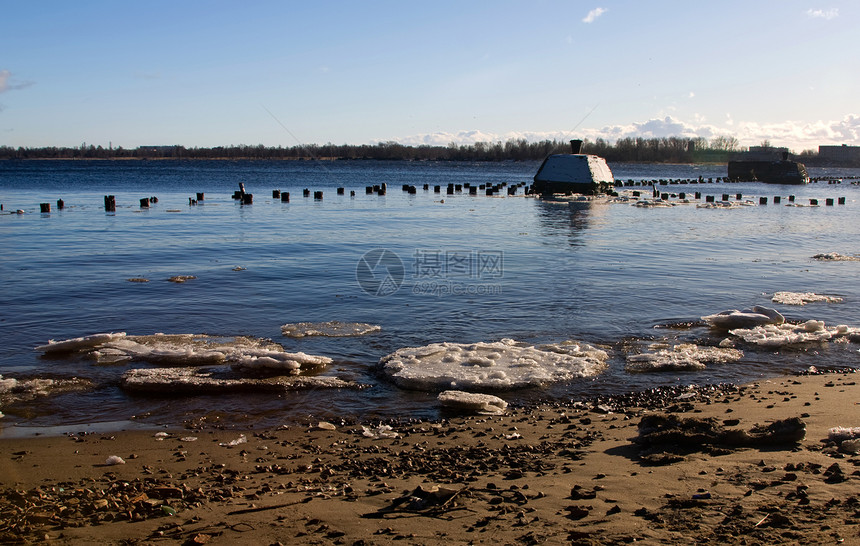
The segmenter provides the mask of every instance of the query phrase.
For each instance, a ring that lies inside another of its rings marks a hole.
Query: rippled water
[[[820,262],[810,257],[823,252],[859,253],[858,186],[822,182],[801,187],[748,184],[665,185],[661,191],[743,196],[754,201],[767,196],[770,204],[726,210],[697,209],[692,205],[647,210],[626,204],[572,205],[521,197],[446,195],[446,184],[529,183],[539,163],[327,162],[7,161],[0,165],[0,234],[4,239],[0,261],[0,373],[5,378],[87,378],[94,388],[3,406],[1,424],[39,427],[136,420],[145,424],[175,424],[200,416],[230,424],[276,425],[308,416],[376,418],[437,415],[436,395],[398,389],[376,373],[378,360],[396,349],[442,341],[473,342],[508,338],[537,343],[574,339],[601,345],[610,353],[609,370],[599,377],[503,394],[509,402],[566,398],[666,385],[747,380],[817,365],[858,365],[857,346],[833,343],[800,350],[749,350],[739,363],[710,366],[703,372],[643,375],[624,372],[624,357],[650,340],[718,341],[705,327],[676,327],[722,310],[760,305],[775,306],[791,320],[816,319],[858,327],[858,262]],[[185,333],[271,338],[289,350],[329,356],[336,362],[325,372],[374,385],[365,390],[154,398],[125,394],[118,379],[131,364],[104,365],[76,357],[47,358],[32,349],[48,341],[107,331]],[[384,296],[368,295],[357,282],[356,269],[363,254],[385,248],[401,259],[405,273],[397,292]],[[717,178],[724,175],[724,166],[610,165],[618,180]],[[282,324],[326,321],[360,322],[381,325],[382,331],[358,337],[286,337],[281,331]],[[839,295],[844,302],[791,307],[769,303],[772,293],[781,290]],[[797,203],[846,197],[846,204],[813,208],[773,205],[773,197],[794,194]],[[244,207],[230,197],[241,181],[255,199]],[[811,176],[850,176],[860,170],[811,170]],[[365,186],[387,183],[387,196],[366,195]],[[116,213],[104,212],[103,196],[116,195]],[[452,267],[442,275],[429,275],[436,259]],[[290,203],[271,198],[273,188],[291,192]],[[160,200],[150,208],[140,210],[139,199],[152,195]],[[325,192],[322,200],[301,197],[303,188]],[[166,280],[177,274],[197,277],[179,285]],[[187,203],[199,191],[206,196],[196,207]],[[415,196],[400,190],[403,183],[418,186]],[[51,214],[39,214],[42,202],[51,202]],[[55,200],[64,199],[65,210],[57,211]]]

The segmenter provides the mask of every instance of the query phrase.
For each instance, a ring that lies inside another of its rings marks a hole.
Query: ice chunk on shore
[[[37,346],[35,350],[48,354],[57,353],[62,353],[79,352],[91,350],[105,343],[120,339],[126,336],[125,332],[117,333],[102,333],[59,341],[49,340],[46,345]]]
[[[785,322],[784,316],[774,309],[761,306],[755,306],[750,309],[746,309],[742,311],[736,310],[730,310],[711,315],[701,317],[702,320],[707,322],[714,328],[725,330],[740,328],[748,328],[770,324],[781,324]]]
[[[743,357],[743,351],[731,348],[699,346],[695,344],[682,344],[669,348],[665,348],[660,345],[652,346],[655,352],[627,356],[626,371],[631,372],[687,371],[705,370],[707,363],[726,363],[736,361]]]
[[[281,326],[282,333],[286,336],[296,338],[311,336],[338,337],[352,337],[380,331],[382,326],[365,323],[332,321],[326,322],[306,322],[286,324]]]
[[[448,390],[440,393],[437,398],[441,405],[452,408],[476,412],[482,414],[498,415],[503,413],[507,406],[507,402],[500,398],[494,395],[453,390]]]
[[[735,336],[742,338],[745,342],[767,347],[779,347],[789,345],[827,341],[835,337],[854,336],[860,333],[860,329],[841,325],[828,329],[823,321],[810,320],[798,325],[788,324],[759,326],[748,329],[733,329],[728,332]]]
[[[828,439],[832,441],[839,442],[846,440],[860,439],[860,427],[846,427],[838,426],[830,429],[828,432]]]
[[[362,436],[369,438],[376,440],[379,439],[396,439],[400,437],[400,434],[394,431],[390,425],[380,425],[374,429],[369,428],[365,426],[362,426]]]
[[[360,388],[364,385],[334,377],[281,376],[269,378],[249,378],[236,375],[229,365],[205,368],[185,367],[142,369],[132,369],[123,374],[120,387],[132,392],[165,395],[208,394],[235,392],[270,392],[281,393],[285,391],[320,388]]]
[[[382,358],[380,362],[384,372],[400,387],[421,390],[470,389],[509,389],[526,387],[596,375],[604,370],[608,356],[606,352],[584,343],[570,341],[554,344],[535,346],[509,339],[494,342],[480,342],[472,344],[436,343],[421,347],[404,348]]]
[[[791,305],[805,305],[806,303],[819,302],[821,301],[831,303],[843,302],[842,298],[834,296],[820,295],[809,292],[800,293],[784,291],[775,292],[772,301],[776,303]]]

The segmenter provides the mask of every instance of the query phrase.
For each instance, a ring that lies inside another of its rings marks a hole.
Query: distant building
[[[160,145],[158,146],[139,146],[137,149],[140,154],[149,155],[156,155],[164,157],[172,156],[177,147],[178,146],[173,145],[167,146]]]
[[[746,155],[748,159],[759,159],[763,160],[776,159],[781,159],[785,154],[789,153],[789,149],[786,147],[758,146],[750,146]]]
[[[819,159],[841,163],[860,163],[860,146],[846,146],[848,145],[835,146],[829,145],[831,146],[819,146]]]

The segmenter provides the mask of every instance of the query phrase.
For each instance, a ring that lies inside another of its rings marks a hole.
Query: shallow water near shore
[[[860,326],[857,309],[859,261],[827,262],[811,258],[821,253],[859,254],[858,187],[849,183],[776,186],[754,183],[665,185],[661,192],[729,196],[769,203],[717,211],[684,204],[669,208],[640,208],[627,203],[581,205],[522,197],[446,194],[447,184],[528,184],[539,163],[330,162],[8,161],[0,165],[0,233],[5,241],[0,266],[4,281],[0,294],[0,374],[5,379],[83,379],[86,386],[1,403],[0,427],[69,427],[130,420],[154,426],[191,421],[229,426],[269,426],[305,419],[439,417],[435,394],[398,388],[378,372],[379,359],[399,349],[441,342],[472,343],[510,338],[531,344],[558,343],[570,339],[597,345],[609,353],[608,368],[598,376],[497,394],[514,404],[624,392],[660,386],[746,381],[817,366],[858,366],[857,344],[833,342],[778,350],[746,347],[738,362],[708,365],[703,371],[642,374],[625,372],[625,355],[641,353],[650,341],[717,343],[722,339],[699,322],[700,316],[759,305],[776,308],[791,321],[822,320],[828,325]],[[195,334],[268,338],[290,351],[330,357],[335,362],[319,373],[371,385],[363,389],[180,397],[131,395],[120,388],[120,376],[143,362],[102,363],[76,355],[42,355],[34,346],[100,332]],[[690,179],[723,177],[724,166],[626,165],[611,165],[617,180]],[[404,267],[394,286],[378,295],[359,264],[373,250],[388,250]],[[345,337],[285,335],[283,324],[332,322],[378,324],[380,331]],[[770,302],[777,291],[810,292],[838,296],[842,302],[789,306]],[[845,177],[860,174],[860,169],[810,169],[811,176]],[[240,182],[254,195],[253,205],[242,205],[230,198]],[[821,207],[787,207],[789,194],[801,205],[818,198]],[[365,187],[387,183],[387,195],[365,194]],[[116,212],[104,212],[103,196],[115,195]],[[322,201],[301,196],[304,188],[324,193]],[[291,194],[289,204],[271,196],[274,188]],[[139,207],[140,198],[159,197],[147,210]],[[38,204],[50,201],[53,212],[41,215]],[[199,192],[206,196],[193,207],[187,201]],[[403,183],[418,187],[415,195],[400,190]],[[181,284],[167,280],[178,275],[194,277]],[[825,200],[842,198],[845,205],[824,206]]]

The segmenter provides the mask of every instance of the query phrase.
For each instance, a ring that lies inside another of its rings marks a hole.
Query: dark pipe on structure
[[[574,154],[581,154],[581,150],[583,142],[582,140],[575,139],[570,141],[571,147],[571,153]]]

